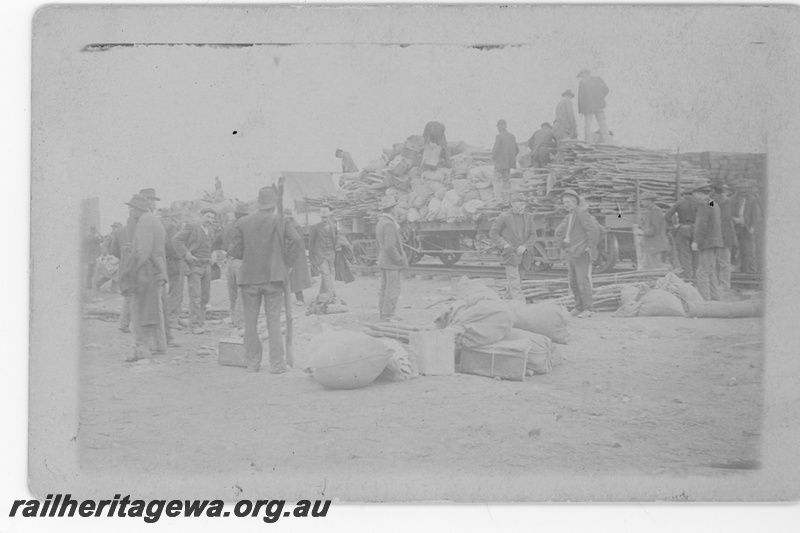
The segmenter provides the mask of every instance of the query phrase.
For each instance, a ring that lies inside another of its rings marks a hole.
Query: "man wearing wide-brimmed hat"
[[[561,240],[567,258],[569,285],[575,299],[575,306],[571,312],[572,317],[587,318],[594,314],[591,273],[593,261],[597,258],[597,249],[599,238],[599,225],[586,209],[580,206],[581,198],[575,190],[567,189],[560,196],[568,215],[555,230],[555,237]]]
[[[644,254],[644,259],[642,267],[645,270],[658,270],[665,269],[664,254],[670,251],[670,246],[666,231],[667,227],[664,215],[660,207],[656,204],[657,194],[651,191],[646,191],[640,196],[644,212],[641,216],[640,223],[636,229],[642,238],[642,250]]]
[[[510,198],[510,209],[496,218],[489,232],[490,241],[500,250],[502,255],[501,262],[505,269],[508,285],[505,297],[511,299],[526,302],[521,287],[521,274],[529,269],[532,261],[532,255],[530,250],[536,239],[536,231],[532,215],[525,213],[527,202],[525,197],[520,193],[513,193]]]
[[[592,122],[593,116],[597,120],[601,134],[601,142],[606,143],[610,141],[608,126],[606,122],[605,109],[606,105],[605,98],[610,90],[600,76],[593,76],[590,70],[584,69],[579,72],[578,77],[580,79],[578,97],[578,112],[584,116],[585,128],[585,142],[592,142]]]
[[[319,270],[321,278],[319,294],[335,295],[335,255],[338,247],[338,231],[329,206],[322,206],[319,211],[321,221],[312,227],[309,238],[309,255],[311,263]]]
[[[167,344],[162,292],[168,279],[165,254],[165,234],[162,224],[150,210],[150,205],[147,199],[140,195],[135,195],[128,203],[131,221],[135,227],[129,249],[121,259],[119,270],[119,285],[123,295],[131,295],[131,310],[136,339],[133,353],[127,356],[127,361],[134,361],[155,354],[164,354]]]
[[[519,149],[514,135],[507,131],[507,121],[501,118],[497,123],[498,133],[496,137],[491,156],[495,171],[493,186],[493,190],[495,198],[502,198],[504,191],[510,190],[510,170],[516,168],[516,158],[519,152]]]
[[[381,273],[381,283],[379,295],[379,305],[380,319],[384,321],[398,321],[399,319],[396,315],[396,308],[401,289],[401,271],[408,267],[408,260],[404,250],[400,230],[400,223],[404,218],[407,207],[399,207],[393,195],[388,195],[381,198],[379,208],[382,213],[376,227],[376,237],[379,249],[377,265]]]
[[[760,223],[762,214],[761,209],[752,191],[758,184],[753,180],[742,179],[735,184],[737,192],[733,200],[733,215],[739,251],[739,271],[753,273],[757,271],[756,256],[756,240],[757,228]]]
[[[187,280],[189,299],[189,305],[190,327],[193,334],[205,334],[204,324],[206,306],[210,298],[212,251],[212,246],[214,239],[212,228],[216,220],[216,210],[209,205],[200,209],[200,221],[187,224],[173,236],[173,244],[177,253],[183,260],[187,266],[188,271]]]
[[[719,300],[718,262],[720,257],[724,250],[722,234],[720,206],[711,198],[712,184],[706,179],[701,178],[694,181],[690,189],[698,206],[693,234],[692,250],[698,251],[698,263],[696,273],[696,282],[698,290],[706,301]]]
[[[289,368],[286,363],[281,326],[281,312],[283,307],[285,286],[289,281],[289,266],[293,264],[302,246],[302,238],[292,226],[282,228],[276,215],[277,195],[274,187],[263,187],[258,194],[258,209],[237,221],[234,227],[234,234],[228,250],[230,257],[242,260],[237,281],[241,289],[244,312],[244,344],[249,372],[258,372],[261,367],[263,349],[258,334],[258,318],[263,299],[267,323],[269,350],[269,372],[275,374],[286,372]]]
[[[553,123],[554,133],[556,140],[569,139],[577,139],[577,125],[573,105],[574,93],[568,89],[561,94],[561,99],[556,108],[556,117]]]

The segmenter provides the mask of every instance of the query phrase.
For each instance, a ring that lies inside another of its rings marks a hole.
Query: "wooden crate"
[[[242,339],[220,339],[218,347],[218,363],[223,366],[228,366],[247,367],[247,363],[243,341]]]
[[[489,377],[493,378],[496,377],[503,379],[519,381],[524,381],[525,377],[527,360],[527,353],[518,355],[504,355],[488,353],[469,349],[461,349],[460,356],[459,372]]]
[[[455,373],[455,331],[448,329],[439,330],[412,332],[409,337],[409,344],[415,358],[419,372],[424,375],[451,375]]]

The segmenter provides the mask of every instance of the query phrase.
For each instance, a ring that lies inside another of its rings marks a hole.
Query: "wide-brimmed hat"
[[[655,192],[650,191],[646,191],[641,194],[640,199],[645,200],[655,200],[659,197],[658,196]]]
[[[512,193],[510,197],[510,201],[511,203],[518,202],[527,202],[527,201],[524,195],[520,193]]]
[[[379,206],[379,210],[384,210],[393,207],[397,204],[396,200],[394,196],[390,195],[391,196],[385,196],[381,198]]]
[[[160,199],[156,195],[155,189],[153,188],[146,188],[141,190],[140,189],[139,195],[140,195],[148,199],[153,200],[160,201]]]
[[[274,188],[270,186],[265,186],[267,187],[263,187],[259,190],[257,202],[260,209],[274,209],[277,205],[277,196],[276,192]]]
[[[573,92],[569,89],[566,89],[561,95],[562,97],[567,96],[572,98],[575,96]]]
[[[147,200],[144,196],[138,194],[134,194],[132,198],[126,205],[133,207],[142,211],[147,212],[150,210],[149,204]]]
[[[206,213],[213,213],[216,217],[217,213],[217,212],[213,207],[207,206],[200,209],[199,212],[202,215]]]
[[[331,215],[331,210],[330,208],[326,206],[322,206],[321,208],[320,206],[319,213],[320,217],[327,217]]]
[[[580,201],[580,197],[577,192],[572,189],[567,189],[561,193],[559,197],[562,198],[565,196],[573,196],[578,202]]]
[[[710,181],[703,178],[698,178],[700,179],[695,179],[689,189],[691,192],[704,191],[711,191],[712,187]]]
[[[497,121],[497,126],[500,126],[507,127],[507,123],[505,119],[501,119]]]

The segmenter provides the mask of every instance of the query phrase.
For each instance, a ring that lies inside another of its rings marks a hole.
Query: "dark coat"
[[[288,267],[295,263],[302,247],[302,238],[294,227],[289,226],[283,231],[273,210],[259,210],[239,220],[235,227],[234,235],[228,251],[230,256],[242,260],[238,281],[239,285],[265,284],[272,282],[289,283]],[[284,246],[287,251],[284,256]]]
[[[573,259],[579,258],[584,252],[588,252],[592,260],[596,259],[597,253],[597,248],[600,232],[599,225],[593,216],[592,216],[584,209],[578,207],[573,214],[568,214],[567,216],[555,230],[555,236],[561,240],[567,250],[568,255]],[[564,240],[567,236],[567,230],[570,216],[575,216],[569,237],[569,243],[565,243]]]
[[[608,94],[609,90],[604,81],[599,76],[590,76],[589,78],[580,82],[578,94],[578,110],[579,114],[591,114],[606,108],[605,98]]]
[[[522,266],[523,271],[529,269],[532,260],[530,248],[536,241],[536,232],[533,215],[526,213],[517,216],[511,212],[504,212],[496,218],[489,233],[489,237],[493,244],[502,251],[501,265]],[[521,245],[525,245],[528,249],[521,258],[515,250]],[[511,245],[506,248],[506,244]]]
[[[160,285],[162,281],[166,282],[168,278],[165,251],[165,233],[162,223],[151,213],[145,213],[136,222],[135,229],[130,251],[125,260],[120,262],[119,273],[119,284],[123,294],[136,293],[137,316],[141,326],[159,324],[163,319],[163,314],[159,312],[159,304],[161,300]]]
[[[737,244],[735,228],[733,217],[733,203],[731,199],[723,194],[715,196],[715,202],[719,205],[720,211],[722,236],[724,247],[731,249],[735,248]]]
[[[208,264],[210,260],[211,251],[214,238],[211,231],[206,235],[200,223],[185,224],[184,228],[177,232],[172,240],[174,248],[179,257],[184,258],[188,250],[189,252],[204,264]],[[201,255],[207,246],[208,257]]]
[[[720,209],[716,201],[712,203],[710,199],[700,203],[697,210],[695,223],[693,240],[697,245],[698,249],[722,248],[724,244],[722,237],[721,220]]]
[[[394,220],[390,217],[382,214],[376,226],[376,237],[379,247],[377,266],[383,269],[399,270],[408,267],[408,261],[402,246],[402,241],[399,230]]]
[[[292,293],[304,290],[312,286],[312,281],[310,276],[304,243],[301,237],[300,246],[296,259],[292,265],[289,277],[290,290]],[[285,217],[285,225],[287,228],[291,227],[298,235],[302,234],[299,224],[291,217]]]
[[[338,232],[335,222],[331,220],[330,227],[333,233],[333,237],[334,249],[327,249],[326,240],[323,234],[326,222],[322,221],[312,227],[309,239],[309,259],[313,265],[318,266],[335,251],[335,244],[338,239]]]
[[[495,169],[502,170],[516,168],[516,157],[519,151],[514,135],[506,131],[504,131],[497,134],[491,157],[494,164]]]

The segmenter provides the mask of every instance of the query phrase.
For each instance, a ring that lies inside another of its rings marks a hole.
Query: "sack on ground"
[[[695,287],[679,278],[678,276],[671,272],[656,281],[655,288],[664,290],[673,294],[680,299],[684,306],[684,310],[688,312],[689,304],[693,302],[704,302],[703,297]]]
[[[391,358],[391,350],[379,340],[360,332],[342,330],[325,332],[323,341],[317,349],[312,353],[310,364],[314,379],[324,387],[330,389],[353,389],[369,385],[386,367]]]
[[[489,302],[489,304],[506,308],[512,315],[514,328],[546,336],[554,342],[561,344],[568,344],[570,337],[568,329],[569,314],[563,305],[551,304],[528,304],[515,300],[500,300],[496,302]]]
[[[494,302],[482,301],[469,308],[462,302],[455,302],[453,311],[446,309],[435,322],[440,329],[450,326],[457,328],[459,332],[456,337],[456,344],[462,348],[469,348],[488,345],[497,342],[503,338],[513,326],[513,316],[511,312],[500,307],[487,305]]]
[[[685,316],[684,306],[680,299],[673,294],[664,290],[655,289],[648,292],[641,297],[638,316]]]
[[[500,297],[496,291],[487,287],[482,280],[471,280],[464,275],[459,281],[456,287],[455,299],[465,302],[470,307],[483,300],[500,300]]]
[[[528,351],[527,368],[535,374],[547,374],[556,366],[562,362],[560,356],[558,345],[553,342],[549,337],[539,334],[515,328],[512,328],[503,340],[508,341],[523,339],[527,339],[530,343]]]

